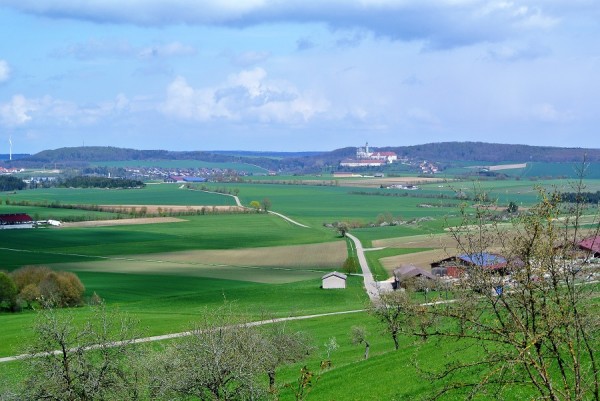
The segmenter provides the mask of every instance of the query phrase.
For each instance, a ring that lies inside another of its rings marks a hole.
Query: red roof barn
[[[594,237],[590,237],[583,240],[579,243],[579,247],[584,250],[593,253],[596,257],[600,256],[600,236],[592,236]]]
[[[32,228],[34,222],[32,218],[28,215],[24,213],[20,213],[18,214],[0,214],[0,229],[15,228]]]

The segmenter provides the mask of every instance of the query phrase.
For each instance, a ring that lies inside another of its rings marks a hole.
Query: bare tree
[[[404,333],[410,332],[409,327],[411,327],[413,312],[415,306],[413,301],[411,300],[409,291],[393,291],[389,292],[381,292],[377,300],[373,301],[368,310],[370,314],[379,320],[385,328],[385,331],[391,335],[396,350],[399,350],[399,336]]]
[[[481,262],[466,268],[454,291],[455,301],[410,310],[413,316],[423,318],[428,322],[412,333],[425,339],[452,340],[452,350],[468,348],[470,355],[477,355],[477,359],[468,359],[459,353],[445,355],[446,362],[441,369],[427,372],[444,384],[431,395],[435,399],[457,392],[466,400],[483,395],[496,399],[515,391],[530,399],[558,400],[599,400],[599,329],[597,301],[599,286],[588,279],[598,275],[598,265],[591,264],[589,254],[582,253],[577,247],[582,236],[597,236],[600,228],[597,219],[588,217],[587,229],[582,228],[582,214],[592,212],[580,203],[566,205],[561,203],[559,193],[539,190],[539,204],[520,216],[508,227],[495,223],[495,210],[480,202],[473,212],[466,208],[462,210],[463,220],[459,226],[450,229],[460,251]],[[497,257],[491,253],[503,255],[494,263],[485,263],[486,259]],[[576,187],[579,192],[583,186],[580,180]]]
[[[101,305],[93,309],[91,316],[83,325],[77,323],[70,311],[58,311],[51,308],[42,309],[39,313],[35,327],[35,338],[29,349],[29,356],[26,360],[28,374],[25,383],[25,390],[19,399],[26,400],[53,400],[60,401],[140,399],[139,378],[135,369],[139,348],[132,345],[134,323],[130,319],[110,313]]]
[[[271,209],[272,203],[270,199],[265,197],[262,201],[261,204],[262,208],[265,213],[269,210]]]
[[[368,359],[369,355],[370,344],[367,339],[367,333],[366,329],[362,326],[354,326],[351,328],[351,332],[352,344],[357,345],[364,344],[365,346],[364,359]]]
[[[264,328],[263,333],[266,348],[263,368],[267,373],[269,380],[269,392],[273,394],[277,394],[276,377],[276,372],[277,368],[283,365],[296,362],[305,358],[313,349],[307,337],[304,333],[291,331],[284,322],[269,324]]]
[[[203,400],[242,400],[259,399],[267,395],[267,388],[264,378],[265,355],[262,351],[267,348],[264,339],[256,328],[238,322],[230,309],[221,308],[213,311],[206,311],[202,320],[192,332],[190,336],[174,342],[165,349],[153,372],[152,384],[154,397],[158,399],[171,399],[185,397],[196,397]]]

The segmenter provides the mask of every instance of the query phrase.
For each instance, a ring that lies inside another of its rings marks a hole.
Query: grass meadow
[[[340,270],[347,253],[345,241],[331,228],[324,227],[324,223],[347,221],[365,224],[377,221],[379,215],[387,213],[401,218],[406,224],[395,226],[376,226],[350,229],[368,247],[386,247],[366,252],[369,263],[378,279],[385,279],[391,270],[386,261],[416,258],[437,246],[431,244],[444,227],[456,223],[459,201],[452,198],[456,187],[471,191],[478,186],[503,202],[513,200],[526,207],[536,200],[534,185],[568,185],[568,180],[527,181],[517,180],[425,184],[420,191],[411,191],[405,196],[383,196],[389,193],[401,195],[407,191],[312,185],[283,185],[261,183],[205,184],[211,188],[237,189],[243,205],[269,198],[274,210],[310,227],[303,229],[276,216],[260,213],[180,216],[183,221],[173,223],[74,228],[67,227],[29,230],[0,230],[0,269],[12,270],[25,265],[43,265],[76,272],[86,287],[87,298],[95,292],[104,299],[109,308],[122,311],[137,319],[143,335],[156,335],[189,330],[206,309],[233,302],[238,313],[248,320],[361,309],[368,303],[361,276],[349,276],[347,290],[322,291],[320,277],[327,271]],[[419,349],[406,339],[399,351],[394,352],[391,339],[384,335],[376,321],[364,312],[288,323],[292,328],[307,332],[319,348],[304,363],[314,372],[325,357],[324,344],[334,337],[340,348],[331,353],[332,367],[323,373],[309,396],[308,400],[404,400],[421,396],[432,386],[416,370],[411,360],[417,349],[432,366],[443,363],[443,352],[431,345]],[[180,189],[178,184],[156,184],[137,190],[43,189],[0,194],[0,199],[69,204],[144,205],[235,205],[232,197]],[[0,313],[0,357],[21,353],[30,338],[35,312],[26,311],[18,314]],[[0,213],[31,213],[45,219],[53,213],[88,213],[84,211],[6,205],[2,202]],[[365,326],[369,333],[371,356],[366,362],[362,358],[364,348],[350,344],[350,329],[356,325]],[[280,379],[291,384],[297,380],[301,364],[281,368]],[[0,366],[0,382],[4,374],[19,377],[19,362]],[[90,315],[87,306],[59,312],[73,314],[79,323]],[[282,400],[294,400],[290,388],[282,390]],[[600,180],[587,180],[590,190],[600,187]],[[108,218],[108,213],[90,212],[89,217]],[[439,194],[447,195],[447,199],[436,198]]]

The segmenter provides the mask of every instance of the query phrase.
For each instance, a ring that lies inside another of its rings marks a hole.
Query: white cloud
[[[558,23],[560,13],[571,6],[566,2],[560,3],[560,8],[551,3],[544,8],[532,0],[514,1],[458,0],[397,0],[393,1],[335,0],[325,0],[318,2],[299,0],[251,0],[241,1],[227,0],[123,0],[118,2],[102,0],[88,0],[84,2],[74,2],[70,0],[41,1],[35,0],[4,0],[2,4],[25,12],[55,18],[68,18],[92,21],[100,23],[116,23],[161,26],[183,24],[218,25],[242,27],[261,24],[293,22],[304,23],[324,23],[335,29],[366,29],[378,35],[403,40],[422,40],[429,43],[430,47],[452,47],[461,45],[502,39],[520,34],[523,29],[548,29]],[[597,7],[592,4],[587,7]]]
[[[216,87],[195,89],[182,77],[177,78],[167,87],[167,96],[165,102],[161,105],[160,110],[167,115],[190,120],[204,121],[224,119],[234,121],[294,123],[299,123],[307,121],[328,109],[329,103],[315,94],[298,91],[290,82],[272,80],[268,79],[266,71],[260,67],[230,75],[225,82]]]
[[[0,121],[6,126],[19,126],[37,123],[53,126],[82,126],[94,124],[104,119],[112,117],[130,108],[130,102],[125,95],[119,94],[112,100],[89,105],[79,105],[73,102],[56,99],[50,96],[46,96],[38,98],[28,98],[19,94],[12,97],[10,101],[0,105]]]
[[[8,80],[10,76],[11,71],[7,61],[3,60],[0,59],[0,83]]]
[[[30,113],[35,110],[35,105],[30,102],[22,95],[14,95],[10,102],[0,105],[0,116],[4,124],[10,126],[22,125],[31,119]]]

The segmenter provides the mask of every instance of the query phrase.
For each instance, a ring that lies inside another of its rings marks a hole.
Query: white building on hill
[[[346,159],[341,162],[339,166],[346,167],[378,167],[398,161],[397,155],[393,152],[379,152],[381,151],[373,152],[369,147],[368,141],[364,147],[358,147],[356,153],[356,159]]]

